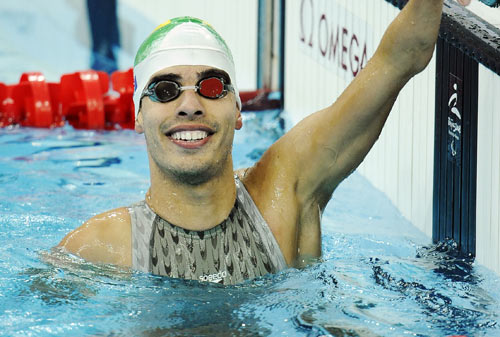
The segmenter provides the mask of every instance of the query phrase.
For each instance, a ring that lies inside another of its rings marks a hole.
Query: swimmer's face
[[[173,176],[185,183],[198,184],[208,180],[227,167],[228,161],[232,162],[231,152],[235,129],[240,129],[242,125],[241,116],[233,92],[228,92],[223,98],[211,99],[202,97],[193,90],[189,89],[182,92],[177,98],[165,103],[156,102],[149,97],[143,97],[141,101],[141,107],[137,117],[136,126],[136,131],[145,134],[150,162],[166,174]],[[227,74],[220,70],[205,66],[174,66],[162,70],[154,74],[150,79],[148,85],[156,79],[164,79],[173,80],[181,86],[195,86],[202,78],[213,77],[222,77],[229,81]]]

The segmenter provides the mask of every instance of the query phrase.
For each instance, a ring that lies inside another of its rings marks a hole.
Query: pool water
[[[453,242],[435,245],[400,215],[387,198],[356,172],[338,188],[323,215],[323,257],[321,261],[302,270],[291,269],[234,286],[171,279],[121,269],[106,265],[96,265],[51,250],[66,234],[91,216],[112,208],[128,205],[142,199],[149,185],[147,161],[144,138],[130,130],[107,132],[83,131],[66,127],[52,130],[13,128],[0,130],[0,336],[340,336],[443,336],[463,334],[470,336],[500,336],[500,278],[488,270],[457,254]],[[236,167],[247,167],[256,161],[267,147],[283,133],[282,122],[276,111],[244,114],[244,128],[236,133],[234,157]]]

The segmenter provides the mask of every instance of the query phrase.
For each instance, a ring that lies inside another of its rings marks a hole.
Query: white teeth
[[[203,139],[207,137],[208,135],[209,134],[205,131],[200,131],[196,130],[198,131],[182,131],[176,132],[171,135],[172,138],[176,140],[180,140],[189,141],[194,140],[194,141]]]

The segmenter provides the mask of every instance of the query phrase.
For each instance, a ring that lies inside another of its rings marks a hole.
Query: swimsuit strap
[[[237,196],[235,204],[228,217],[220,224],[208,230],[202,231],[190,231],[174,225],[158,216],[144,201],[132,205],[129,209],[132,225],[132,263],[133,269],[145,272],[172,277],[217,282],[225,284],[234,284],[253,278],[285,269],[287,265],[277,242],[269,227],[258,210],[250,195],[240,180],[236,178]]]

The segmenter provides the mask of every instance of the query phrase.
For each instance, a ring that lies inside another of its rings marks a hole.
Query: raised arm
[[[346,89],[334,104],[313,114],[299,123],[275,144],[262,160],[272,167],[273,158],[279,158],[280,166],[287,170],[286,175],[294,181],[297,196],[305,201],[314,200],[321,209],[325,206],[337,185],[359,165],[377,139],[399,92],[412,76],[423,70],[431,59],[438,34],[443,4],[443,0],[411,0],[387,29],[375,54],[365,67]]]

